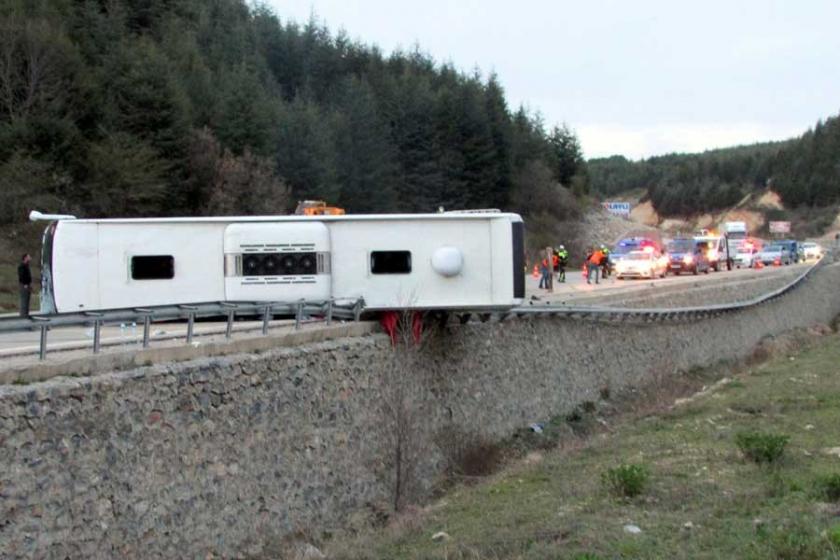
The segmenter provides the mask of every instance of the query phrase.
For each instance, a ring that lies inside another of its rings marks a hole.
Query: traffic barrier
[[[315,302],[301,300],[294,302],[211,302],[78,313],[46,314],[34,314],[26,318],[15,317],[0,319],[0,332],[40,331],[39,360],[46,359],[49,331],[55,328],[94,325],[92,349],[96,355],[100,352],[100,337],[101,327],[106,324],[143,323],[143,347],[148,349],[150,342],[150,326],[153,321],[187,320],[186,344],[190,344],[194,336],[194,327],[196,318],[226,317],[226,339],[232,338],[233,322],[237,316],[260,316],[262,321],[262,335],[268,334],[270,320],[276,316],[295,317],[294,329],[298,330],[305,315],[323,317],[326,324],[330,325],[334,317],[359,321],[364,310],[364,300],[360,298],[355,300],[344,300],[337,302],[333,299]]]
[[[239,303],[219,302],[81,313],[48,315],[33,315],[28,318],[12,318],[0,319],[0,332],[13,332],[40,330],[39,358],[46,359],[48,334],[52,327],[94,325],[95,335],[92,351],[99,352],[99,330],[104,323],[138,322],[144,325],[143,347],[149,346],[149,325],[154,321],[186,319],[190,325],[199,317],[227,317],[226,337],[230,338],[234,316],[261,316],[263,320],[263,334],[266,334],[268,320],[275,316],[295,317],[295,329],[299,329],[303,316],[313,315],[324,317],[328,325],[334,316],[359,321],[364,310],[364,301],[360,299],[339,304],[332,300],[321,302],[251,302]],[[550,306],[542,307],[526,306],[496,311],[495,316],[499,322],[511,317],[523,318],[532,315],[549,315],[570,318],[617,322],[644,322],[696,320],[751,308],[778,297],[795,288],[816,269],[825,264],[826,259],[820,259],[788,284],[771,292],[744,302],[677,308],[624,308],[589,306]],[[494,315],[486,309],[479,310],[462,308],[449,312],[463,323],[470,321],[473,313],[480,312],[479,318],[484,323]],[[585,278],[587,273],[585,263],[582,272]],[[757,261],[756,268],[763,268]],[[188,332],[188,338],[192,338],[192,332]]]

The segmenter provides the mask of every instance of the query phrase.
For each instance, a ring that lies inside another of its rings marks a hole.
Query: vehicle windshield
[[[637,251],[629,253],[626,257],[627,260],[651,260],[651,254],[649,253]]]
[[[639,248],[639,243],[626,242],[620,244],[616,246],[612,252],[613,254],[617,254],[622,255],[635,251]]]
[[[771,245],[765,248],[765,252],[780,252],[785,248],[781,245]]]
[[[668,251],[674,253],[687,253],[693,251],[694,242],[691,240],[685,239],[687,240],[675,240],[671,241],[668,245]]]

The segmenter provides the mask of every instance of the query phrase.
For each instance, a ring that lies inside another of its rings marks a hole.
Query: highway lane
[[[51,329],[48,334],[48,347],[51,352],[56,351],[92,347],[93,341],[93,326],[85,327],[64,327]],[[103,325],[100,336],[102,347],[116,347],[124,349],[142,346],[143,324],[123,323]],[[0,334],[0,358],[23,353],[37,353],[39,346],[40,332],[36,330],[27,332],[5,333]],[[153,323],[149,337],[152,344],[175,339],[185,339],[187,332],[187,322],[175,322]],[[226,327],[225,321],[195,322],[194,336],[197,340],[211,337],[215,339],[223,337]],[[234,337],[261,333],[262,321],[237,321],[234,325]],[[275,330],[279,328],[293,328],[295,322],[292,318],[270,321],[270,329]],[[322,323],[320,321],[309,321],[307,325]]]
[[[586,301],[587,304],[595,304],[600,297],[610,297],[626,294],[640,295],[649,290],[656,290],[668,287],[680,286],[689,289],[695,285],[701,285],[711,282],[734,282],[778,276],[798,274],[814,262],[778,267],[766,267],[762,269],[735,269],[696,275],[686,274],[677,276],[669,275],[663,279],[631,279],[619,280],[613,275],[606,279],[601,279],[599,284],[587,284],[580,268],[567,270],[565,283],[557,283],[555,274],[554,290],[550,292],[539,288],[539,279],[529,274],[526,280],[526,291],[528,299],[535,297],[542,301],[554,303],[566,303]]]

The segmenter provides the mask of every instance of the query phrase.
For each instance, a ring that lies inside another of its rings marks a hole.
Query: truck
[[[733,221],[729,222],[725,222],[723,228],[726,235],[729,239],[742,239],[747,237],[748,233],[746,223],[742,221]]]

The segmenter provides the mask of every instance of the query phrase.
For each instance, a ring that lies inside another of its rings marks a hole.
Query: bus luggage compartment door
[[[322,222],[288,222],[284,223],[240,223],[227,226],[224,235],[225,271],[225,296],[228,301],[253,301],[296,302],[302,299],[313,302],[329,300],[331,293],[330,258],[330,240],[328,228]]]

